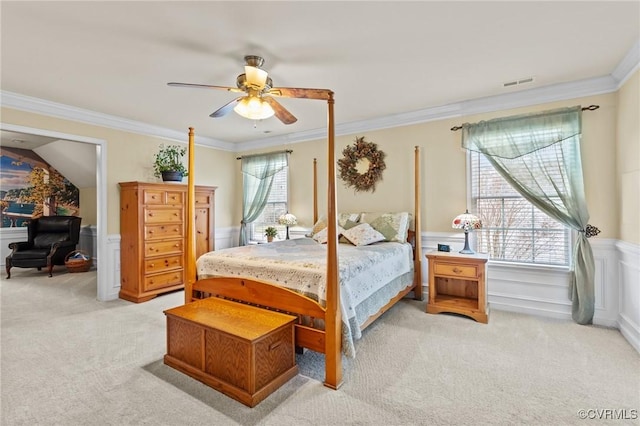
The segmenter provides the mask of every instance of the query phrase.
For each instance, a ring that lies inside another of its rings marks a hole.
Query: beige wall
[[[616,93],[501,111],[390,129],[366,132],[356,135],[336,137],[336,159],[341,158],[343,148],[354,142],[356,136],[365,136],[366,140],[377,143],[379,149],[386,153],[386,169],[383,173],[383,180],[378,184],[374,193],[356,193],[338,180],[338,211],[397,211],[404,210],[413,211],[413,179],[414,146],[419,146],[421,151],[422,230],[433,232],[452,232],[450,220],[465,209],[467,196],[466,169],[466,154],[460,147],[460,133],[449,130],[455,125],[528,112],[545,110],[565,106],[598,104],[601,109],[583,114],[582,152],[586,195],[592,224],[599,227],[603,238],[618,238],[618,216],[616,194],[616,120],[618,105]],[[319,214],[326,212],[326,141],[322,140],[277,147],[272,149],[290,149],[294,151],[290,159],[291,181],[291,212],[298,216],[302,226],[312,226],[312,167],[314,157],[318,157],[319,193]]]
[[[624,85],[620,92],[503,111],[336,137],[336,159],[340,158],[342,150],[359,136],[377,144],[386,154],[386,170],[374,193],[356,193],[338,180],[337,196],[340,211],[413,210],[413,184],[414,146],[420,146],[422,214],[423,231],[438,232],[452,232],[450,224],[452,218],[465,209],[467,194],[466,171],[466,154],[460,147],[460,134],[449,129],[462,123],[566,106],[598,104],[601,109],[584,113],[582,147],[586,195],[590,213],[590,223],[601,228],[601,238],[618,238],[624,232],[624,240],[639,242],[638,230],[631,226],[620,227],[622,223],[636,223],[638,216],[638,177],[639,173],[638,146],[638,73]],[[117,183],[121,181],[156,181],[151,172],[153,154],[161,143],[169,143],[162,139],[3,108],[2,122],[107,140],[108,234],[119,233],[119,191]],[[216,197],[216,227],[238,226],[241,214],[241,198],[242,182],[239,164],[234,153],[196,146],[196,180],[197,184],[218,186]],[[293,149],[290,159],[291,184],[291,212],[298,216],[301,226],[312,227],[312,158],[318,158],[319,198],[319,214],[326,212],[326,141],[320,140],[279,146],[258,151],[263,152],[281,149]],[[620,146],[616,152],[616,137]]]
[[[640,71],[636,71],[634,75],[628,79],[618,92],[618,101],[619,111],[617,119],[617,172],[619,216],[619,238],[630,243],[640,244],[640,228],[638,224],[640,217],[640,78]]]
[[[177,143],[155,137],[147,136],[31,113],[2,107],[2,123],[10,124],[105,140],[107,148],[107,234],[119,234],[119,189],[118,182],[129,181],[160,181],[153,174],[153,156],[160,144]],[[217,186],[216,197],[216,227],[232,226],[232,211],[228,206],[236,204],[234,189],[234,171],[235,157],[233,153],[196,145],[195,152],[195,184]],[[185,145],[188,140],[188,129],[185,129]],[[198,138],[196,128],[196,143]]]
[[[97,225],[97,190],[96,186],[91,188],[79,188],[79,199],[80,207],[79,216],[82,217],[82,221],[81,225],[84,226],[92,225],[95,226]]]

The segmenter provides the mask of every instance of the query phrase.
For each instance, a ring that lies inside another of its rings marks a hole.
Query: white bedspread
[[[341,307],[343,322],[343,352],[349,356],[355,356],[353,340],[361,337],[360,327],[370,315],[374,314],[401,290],[407,287],[413,280],[412,248],[408,243],[385,242],[358,247],[347,244],[339,244],[338,248]],[[197,273],[199,278],[222,276],[232,276],[255,279],[284,287],[303,294],[321,303],[324,307],[326,300],[326,245],[319,244],[310,238],[301,238],[264,244],[237,247],[206,253],[197,260]]]

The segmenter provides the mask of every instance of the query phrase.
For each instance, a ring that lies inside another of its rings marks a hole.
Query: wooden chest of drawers
[[[207,298],[165,311],[167,319],[167,353],[163,359],[166,364],[251,407],[256,405],[283,384],[297,374],[298,370],[295,360],[294,343],[294,321],[296,317],[216,298]]]
[[[186,235],[186,209],[187,189],[186,185],[176,184],[129,182],[122,182],[120,186],[121,279],[120,298],[138,303],[146,301],[161,293],[180,289],[184,287],[184,279]],[[214,223],[213,219],[215,187],[196,186],[195,192],[196,210],[196,256],[214,250]]]

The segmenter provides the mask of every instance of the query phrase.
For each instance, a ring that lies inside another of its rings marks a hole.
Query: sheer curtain
[[[243,246],[247,244],[247,229],[246,225],[256,220],[260,215],[264,209],[272,187],[274,175],[284,168],[288,166],[288,153],[285,151],[273,153],[245,156],[242,157],[243,195],[243,201],[242,206],[243,210],[239,240],[239,245]]]
[[[590,235],[588,222],[589,216],[585,198],[580,150],[581,120],[582,111],[580,106],[537,113],[503,118],[471,124],[462,124],[462,147],[482,153],[499,173],[506,180],[526,199],[549,216],[578,232],[571,265],[570,296],[572,303],[572,318],[579,324],[592,324],[594,309],[594,274],[595,268],[591,246],[587,239]]]

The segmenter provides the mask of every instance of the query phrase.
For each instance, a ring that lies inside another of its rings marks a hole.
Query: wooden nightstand
[[[425,254],[428,260],[429,278],[429,295],[426,312],[435,314],[443,312],[456,313],[470,317],[479,322],[488,323],[488,315],[489,311],[487,302],[486,279],[486,266],[488,258],[487,254],[464,254],[445,252],[432,252]]]

